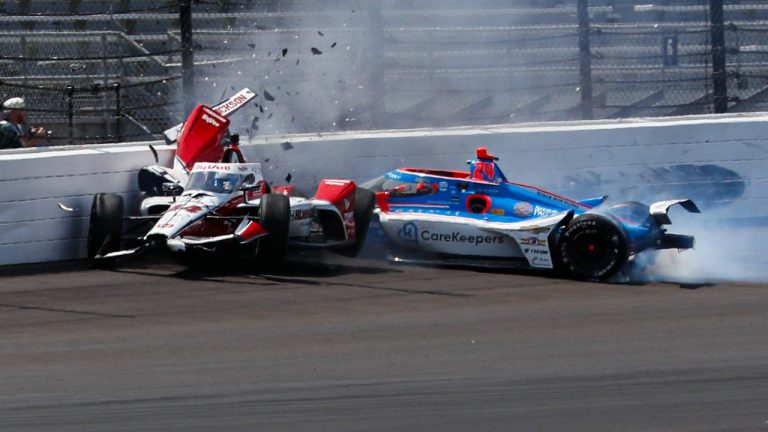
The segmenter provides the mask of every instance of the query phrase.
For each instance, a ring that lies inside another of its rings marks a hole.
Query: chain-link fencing
[[[233,119],[233,130],[245,136],[358,129],[430,127],[582,119],[588,111],[594,119],[714,113],[711,0],[661,1],[657,4],[628,0],[590,0],[585,20],[579,21],[578,0],[519,1],[397,0],[228,0],[192,1],[194,93],[185,93],[182,84],[182,42],[178,1],[58,1],[0,2],[0,97],[26,96],[30,121],[55,130],[50,144],[139,140],[155,136],[184,119],[184,97],[192,97],[198,103],[216,104],[245,86],[257,91],[259,98]],[[768,7],[757,1],[724,0],[727,111],[768,110]],[[580,45],[580,30],[587,28],[588,46]],[[584,61],[590,66],[585,76]]]

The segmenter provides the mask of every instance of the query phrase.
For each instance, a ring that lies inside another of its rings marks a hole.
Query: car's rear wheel
[[[375,205],[375,193],[365,188],[357,187],[355,194],[353,211],[354,215],[355,231],[355,241],[353,245],[342,249],[338,251],[341,255],[353,257],[358,255],[366,239]]]
[[[121,242],[123,218],[123,200],[121,196],[115,194],[103,193],[99,193],[94,196],[91,212],[87,242],[87,255],[93,266],[104,266],[112,264],[112,260],[95,257],[101,255],[118,250]]]
[[[289,229],[290,227],[290,201],[287,196],[280,194],[264,194],[261,199],[259,209],[259,224],[266,230],[268,234],[258,240],[256,253],[256,257],[259,263],[269,266],[279,266],[285,259],[287,251]]]
[[[559,243],[559,263],[569,276],[579,279],[603,281],[608,279],[619,271],[627,263],[629,252],[625,231],[605,215],[587,214],[574,219],[563,231]]]

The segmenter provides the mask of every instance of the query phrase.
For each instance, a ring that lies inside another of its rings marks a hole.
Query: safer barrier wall
[[[710,220],[734,218],[755,222],[766,221],[768,209],[768,114],[697,116],[647,120],[638,119],[630,120],[446,129],[438,131],[401,131],[339,136],[308,135],[288,137],[269,137],[253,142],[261,145],[247,147],[247,157],[263,162],[263,172],[280,182],[289,174],[298,188],[310,191],[320,178],[337,176],[362,181],[401,166],[455,169],[465,169],[465,161],[473,155],[476,147],[483,146],[500,158],[500,165],[509,180],[533,184],[573,198],[587,198],[606,194],[614,200],[640,200],[646,202],[677,197],[693,197],[705,211],[701,217]]]
[[[155,163],[154,157],[147,145],[133,144],[129,146],[101,145],[78,149],[29,149],[0,153],[0,264],[10,264],[51,261],[80,258],[85,257],[85,242],[92,199],[96,192],[115,192],[124,195],[128,203],[135,202],[138,192],[136,176],[136,169],[142,166]],[[170,163],[174,149],[166,146],[157,146],[162,163]],[[60,209],[59,203],[74,210],[70,212]]]
[[[648,200],[692,196],[706,210],[702,217],[712,221],[735,218],[752,223],[764,223],[768,218],[768,114],[694,117],[668,119],[613,121],[402,131],[262,137],[242,146],[248,160],[262,162],[264,175],[272,184],[285,184],[287,177],[300,190],[312,195],[319,178],[350,178],[362,182],[399,166],[463,169],[477,146],[484,146],[501,158],[500,164],[510,180],[527,182],[577,199],[607,194],[614,198]],[[0,265],[83,258],[92,196],[98,192],[115,192],[124,195],[129,209],[139,202],[135,171],[156,161],[146,143],[125,145],[108,145],[56,150],[42,148],[0,152]],[[170,164],[174,149],[155,141],[161,163]],[[67,212],[58,207],[59,202],[76,210]]]

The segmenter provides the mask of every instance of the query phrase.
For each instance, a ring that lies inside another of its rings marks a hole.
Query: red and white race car
[[[223,253],[251,257],[261,263],[278,264],[284,260],[288,246],[327,248],[348,256],[356,255],[365,239],[375,200],[374,194],[349,180],[325,179],[320,182],[314,197],[308,198],[293,195],[295,190],[291,186],[271,187],[263,178],[259,163],[246,163],[237,145],[237,136],[228,136],[229,119],[214,109],[201,104],[189,116],[180,130],[174,168],[153,165],[141,169],[138,177],[140,189],[146,196],[142,201],[137,215],[125,216],[122,196],[109,193],[96,194],[93,201],[87,245],[89,259],[96,265],[107,265],[118,257],[136,254],[151,249],[165,249],[175,252]]]

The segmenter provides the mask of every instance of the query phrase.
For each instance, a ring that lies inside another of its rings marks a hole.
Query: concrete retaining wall
[[[408,131],[262,137],[241,146],[250,162],[262,162],[266,179],[275,184],[284,184],[289,173],[294,186],[311,194],[320,178],[350,178],[360,183],[399,166],[461,169],[479,145],[501,158],[500,165],[511,181],[527,182],[577,199],[607,194],[618,200],[635,199],[645,201],[681,197],[695,198],[705,210],[704,219],[736,218],[758,222],[768,220],[768,114],[764,114],[691,117],[668,119],[589,122]],[[136,170],[156,162],[146,143],[124,145],[106,145],[67,149],[30,149],[0,152],[0,265],[83,258],[92,196],[98,192],[116,192],[124,195],[130,207],[138,202]],[[155,141],[161,164],[171,164],[174,149]],[[77,210],[69,213],[59,208],[59,203]]]

